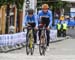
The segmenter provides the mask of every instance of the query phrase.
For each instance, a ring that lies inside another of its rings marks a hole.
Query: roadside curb
[[[0,53],[5,53],[16,50],[20,49],[25,47],[25,41],[24,43],[18,44],[14,46],[0,46]]]
[[[61,41],[72,38],[69,36],[65,36],[67,37],[62,37],[55,39],[57,40],[51,41],[49,42],[52,43],[53,43]]]

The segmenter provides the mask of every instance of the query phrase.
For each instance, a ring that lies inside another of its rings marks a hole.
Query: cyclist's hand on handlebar
[[[33,28],[36,30],[38,30],[38,27]]]
[[[27,26],[32,26],[29,24],[27,24]]]
[[[40,27],[44,26],[42,25],[44,24],[39,24]]]
[[[47,30],[51,30],[50,29],[49,25],[48,27],[46,27]]]

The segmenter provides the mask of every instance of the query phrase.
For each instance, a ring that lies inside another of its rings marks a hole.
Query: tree
[[[0,0],[0,8],[2,5],[6,5],[6,12],[7,12],[7,16],[11,16],[9,14],[10,13],[10,5],[14,5],[15,3],[16,7],[17,7],[17,16],[18,18],[17,18],[17,21],[19,22],[17,23],[18,27],[21,27],[19,28],[19,31],[22,31],[20,29],[22,29],[22,13],[24,13],[22,11],[24,0]],[[9,21],[10,21],[9,17],[7,17],[6,25],[7,25],[7,27],[9,26]],[[5,29],[8,31],[8,28]],[[18,23],[19,23],[19,24]],[[21,25],[20,24],[21,24]]]
[[[21,10],[22,10],[23,6],[24,0],[15,0],[15,3],[18,9]]]
[[[53,26],[55,22],[54,21],[54,17],[55,19],[54,14],[55,13],[57,13],[59,15],[58,19],[60,17],[61,9],[65,7],[63,6],[68,7],[66,6],[68,2],[64,2],[60,0],[59,0],[55,2],[53,2],[53,3],[51,7],[51,8],[53,12]]]
[[[22,11],[23,7],[24,0],[15,0],[15,3],[17,7],[17,13],[18,11],[17,16],[17,25],[18,29],[17,27],[17,32],[23,31],[22,30],[22,23],[23,13],[23,9]]]

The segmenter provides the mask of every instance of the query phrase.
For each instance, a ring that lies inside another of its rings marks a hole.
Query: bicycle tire
[[[34,51],[34,44],[33,47],[31,49],[31,55],[33,55]]]
[[[27,39],[26,42],[26,54],[29,55],[29,34],[27,34],[26,39]]]
[[[43,48],[42,50],[43,46],[39,45],[39,51],[40,55],[43,55]]]
[[[47,46],[46,34],[44,33],[43,34],[43,38],[44,42],[41,47],[41,41],[43,40],[40,40],[39,50],[40,54],[41,55],[45,55],[45,53]],[[40,37],[40,39],[41,39],[41,38]]]
[[[44,46],[41,42],[40,40],[39,50],[41,56],[42,54],[43,56],[44,50]]]
[[[43,46],[39,45],[39,49],[40,55],[45,55],[46,48]]]
[[[26,46],[26,54],[29,55],[29,48],[30,47]]]

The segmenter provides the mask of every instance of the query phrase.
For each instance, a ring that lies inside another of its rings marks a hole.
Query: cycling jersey
[[[52,13],[49,9],[47,12],[48,13],[44,13],[41,9],[38,13],[38,18],[40,23],[41,19],[41,17],[44,16],[45,17],[49,17],[49,19],[50,21],[48,26],[51,26],[52,24]],[[45,22],[47,22],[46,20]]]
[[[23,22],[23,27],[27,25],[29,23],[35,23],[36,27],[38,26],[37,15],[34,15],[31,17],[27,15],[26,15]]]
[[[30,26],[34,28],[35,26],[38,27],[37,15],[33,15],[31,18],[29,15],[26,15],[23,22],[23,27],[27,26],[27,24],[32,25]],[[37,32],[33,29],[34,42],[34,43],[38,42],[36,40],[37,37],[36,34]],[[28,31],[27,29],[27,33],[28,35]]]

